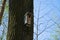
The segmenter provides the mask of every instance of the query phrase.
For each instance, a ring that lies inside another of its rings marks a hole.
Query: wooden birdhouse
[[[26,26],[30,26],[32,21],[32,13],[30,12],[26,12],[24,16],[25,17],[24,20],[24,24],[26,24]]]

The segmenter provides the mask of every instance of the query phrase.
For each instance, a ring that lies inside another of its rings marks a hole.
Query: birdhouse
[[[28,25],[27,26],[31,25],[32,19],[32,13],[30,12],[26,12],[24,16],[25,17],[24,20],[24,24]]]

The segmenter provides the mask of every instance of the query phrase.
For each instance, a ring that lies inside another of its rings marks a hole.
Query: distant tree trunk
[[[6,1],[7,0],[3,0],[0,12],[0,24],[1,26],[2,17],[4,12]]]
[[[26,12],[31,11],[33,13],[33,0],[9,0],[9,25],[8,25],[7,40],[33,40],[33,17],[32,17],[32,23],[31,23],[31,27],[29,28],[31,30],[27,32],[27,31],[24,30],[25,29],[25,25],[24,25],[24,15]],[[28,32],[29,34],[27,34]],[[26,27],[26,28],[28,28]],[[27,30],[27,29],[26,29]]]

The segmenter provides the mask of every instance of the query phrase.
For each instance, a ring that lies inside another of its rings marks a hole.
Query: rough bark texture
[[[33,40],[33,17],[32,17],[32,23],[31,23],[31,27],[30,28],[28,28],[24,25],[24,15],[27,11],[31,11],[33,13],[33,0],[9,0],[9,25],[8,25],[8,32],[7,32],[8,34],[7,34],[7,40]],[[26,30],[23,29],[26,29]],[[28,30],[26,31],[26,30]]]

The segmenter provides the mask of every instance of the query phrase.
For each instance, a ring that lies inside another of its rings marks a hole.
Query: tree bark
[[[9,0],[9,22],[7,35],[7,40],[33,40],[33,16],[32,19],[31,27],[29,29],[31,30],[28,32],[23,29],[28,28],[26,26],[25,28],[24,21],[24,15],[27,11],[31,11],[33,15],[33,0]],[[28,29],[26,29],[26,30],[27,30]],[[28,33],[30,34],[27,34]]]

